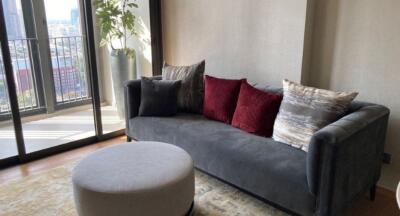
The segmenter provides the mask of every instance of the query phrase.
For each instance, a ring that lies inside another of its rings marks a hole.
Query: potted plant
[[[100,48],[107,45],[110,49],[110,61],[113,87],[115,100],[119,117],[124,119],[123,82],[127,80],[131,80],[136,78],[135,51],[134,49],[127,46],[127,41],[130,37],[138,35],[136,25],[136,16],[132,11],[132,9],[138,8],[138,5],[130,0],[96,0],[94,3],[98,20],[98,25],[100,29]]]

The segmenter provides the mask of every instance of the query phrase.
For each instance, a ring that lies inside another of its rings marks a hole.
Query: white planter
[[[121,50],[112,50],[110,54],[110,62],[113,86],[114,96],[119,118],[123,119],[125,115],[124,102],[124,87],[123,85],[124,81],[136,79],[136,56],[130,57],[126,56],[126,54]]]

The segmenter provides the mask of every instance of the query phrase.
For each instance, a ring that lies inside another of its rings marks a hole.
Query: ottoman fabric
[[[130,143],[113,146],[97,151],[81,161],[74,169],[72,178],[75,202],[79,215],[83,216],[130,215],[150,216],[161,215],[184,215],[189,209],[193,201],[194,195],[194,177],[193,162],[190,156],[183,149],[169,144],[156,142],[138,142],[136,143]]]

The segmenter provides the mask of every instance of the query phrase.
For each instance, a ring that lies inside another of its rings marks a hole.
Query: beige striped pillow
[[[274,124],[273,139],[302,149],[302,150],[307,151],[310,140],[314,133],[323,127],[335,121],[346,112],[350,104],[359,93],[353,92],[337,92],[304,86],[294,82],[284,79],[283,84],[284,95],[280,109]]]

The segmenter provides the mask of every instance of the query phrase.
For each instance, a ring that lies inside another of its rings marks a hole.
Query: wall
[[[379,184],[393,190],[400,179],[400,49],[400,0],[326,0],[324,1],[317,1],[314,26],[311,70],[309,76],[310,84],[318,87],[339,90],[359,91],[358,99],[383,104],[391,109],[391,114],[385,151],[392,154],[392,164],[384,166],[383,175]]]
[[[192,64],[206,58],[206,73],[218,76],[235,78],[246,77],[251,81],[280,85],[282,79],[287,78],[317,87],[336,90],[360,91],[358,99],[386,105],[391,109],[391,114],[385,151],[392,154],[392,164],[384,165],[381,180],[378,185],[394,190],[400,178],[400,97],[400,12],[400,0],[329,0],[319,1],[263,0],[241,1],[217,0],[169,0],[162,3],[164,57],[167,62],[178,65]]]
[[[249,81],[280,85],[284,77],[296,81],[301,81],[301,76],[307,0],[255,0],[249,1],[213,0],[170,0],[162,2],[163,38],[164,58],[168,63],[178,65],[188,65],[206,58],[206,73],[222,77],[236,78],[247,77]]]

